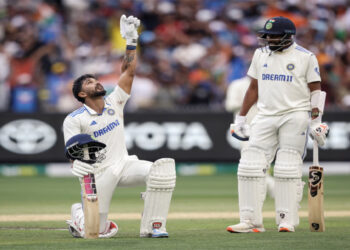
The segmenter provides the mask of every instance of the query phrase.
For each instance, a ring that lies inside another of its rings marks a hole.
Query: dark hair
[[[83,103],[85,103],[85,99],[80,97],[78,94],[81,92],[82,86],[82,85],[87,78],[91,78],[96,79],[96,77],[94,75],[90,74],[84,74],[76,79],[73,84],[72,91],[75,98],[79,101]]]

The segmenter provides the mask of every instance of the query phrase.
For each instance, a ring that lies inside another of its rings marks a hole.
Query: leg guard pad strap
[[[284,178],[301,178],[302,174],[302,159],[300,155],[296,150],[288,149],[280,149],[277,153],[275,166],[274,169],[274,175],[275,177]]]
[[[242,150],[241,155],[241,157],[238,168],[238,176],[247,177],[265,177],[268,165],[268,163],[264,153],[262,150],[255,148],[249,147],[247,148]]]

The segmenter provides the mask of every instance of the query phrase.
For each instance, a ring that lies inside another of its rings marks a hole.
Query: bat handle
[[[313,166],[319,166],[319,159],[318,148],[318,144],[316,140],[314,138],[313,143]]]

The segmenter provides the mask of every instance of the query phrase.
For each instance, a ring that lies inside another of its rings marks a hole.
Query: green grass
[[[0,229],[0,249],[224,249],[324,249],[350,249],[349,233],[350,221],[339,218],[330,218],[326,220],[327,228],[325,233],[312,233],[307,230],[307,221],[303,220],[296,233],[278,233],[272,219],[265,220],[265,225],[267,232],[259,234],[231,234],[225,231],[226,226],[233,222],[227,219],[212,220],[169,220],[167,228],[170,233],[170,238],[166,239],[142,239],[138,237],[139,222],[134,220],[130,221],[118,221],[120,230],[116,237],[110,239],[88,240],[72,238],[67,231],[47,230],[48,229],[34,230],[27,230],[5,229]],[[61,223],[53,222],[45,222],[39,223],[37,222],[25,225],[31,227],[61,227]],[[15,227],[16,223],[3,223],[3,226],[11,227]]]
[[[69,213],[71,204],[80,201],[80,186],[77,179],[71,178],[24,177],[0,177],[0,214],[32,214]],[[214,176],[198,176],[188,177],[178,176],[177,183],[172,202],[171,212],[202,211],[238,211],[237,194],[237,183],[236,176],[230,175],[218,175]],[[348,187],[349,175],[341,176],[326,176],[325,183],[325,210],[350,210],[350,190]],[[140,192],[145,190],[141,187],[134,188],[124,188],[116,189],[112,202],[110,212],[141,212],[143,204],[140,198]],[[264,210],[269,211],[274,210],[274,201],[267,196],[264,206]],[[304,192],[304,197],[301,203],[301,210],[307,210],[307,188],[305,185]]]
[[[260,234],[230,234],[225,231],[225,227],[238,221],[230,219],[180,220],[173,219],[168,221],[167,228],[170,234],[170,239],[142,239],[138,238],[139,220],[118,220],[119,230],[117,237],[111,239],[93,240],[73,239],[66,230],[56,230],[67,227],[63,221],[39,222],[0,222],[0,249],[228,249],[350,249],[350,217],[341,218],[326,218],[326,233],[309,233],[307,218],[301,218],[301,224],[297,229],[296,233],[278,233],[273,219],[268,218],[263,221],[268,232]],[[35,214],[69,213],[71,204],[80,200],[80,188],[77,180],[73,178],[21,177],[0,177],[0,215]],[[199,212],[214,211],[223,212],[238,211],[236,177],[231,175],[218,175],[214,176],[178,177],[176,190],[174,194],[170,212]],[[350,190],[348,186],[349,176],[326,176],[325,183],[325,210],[350,210]],[[139,197],[139,192],[145,188],[125,188],[116,190],[111,206],[111,212],[141,212],[143,204]],[[264,205],[264,211],[270,211],[274,209],[273,200],[268,197]],[[301,210],[307,211],[306,186],[305,188],[304,198],[301,204]]]

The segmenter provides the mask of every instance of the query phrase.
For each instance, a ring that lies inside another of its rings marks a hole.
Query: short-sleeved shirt
[[[124,117],[123,110],[126,102],[130,96],[126,93],[118,86],[117,86],[112,93],[105,98],[105,105],[102,113],[100,115],[95,111],[86,105],[69,114],[65,119],[63,125],[64,139],[66,143],[72,136],[83,133],[89,134],[98,141],[106,144],[106,157],[99,166],[102,168],[116,164],[120,162],[128,156],[125,140],[124,131]]]
[[[321,81],[319,67],[316,57],[313,53],[294,43],[289,47],[281,52],[266,52],[267,48],[260,48],[255,51],[250,67],[247,74],[251,77],[258,80],[258,99],[257,104],[258,110],[258,114],[267,115],[280,115],[286,113],[297,111],[311,111],[310,96],[310,91],[308,87],[308,83]]]

